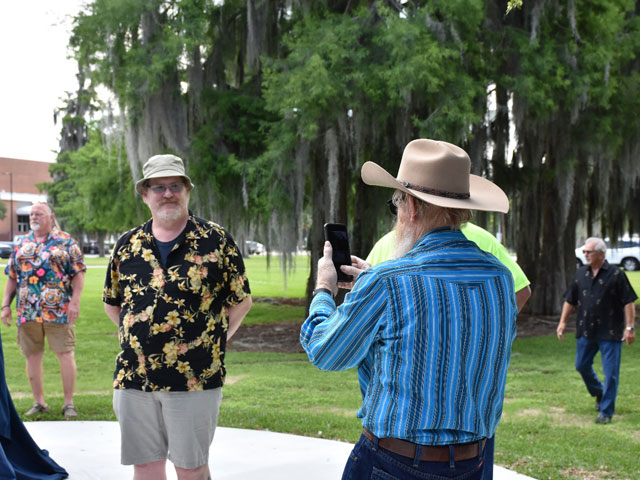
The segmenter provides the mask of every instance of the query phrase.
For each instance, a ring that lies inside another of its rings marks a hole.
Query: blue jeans
[[[342,480],[481,480],[483,473],[483,451],[478,457],[467,460],[454,462],[431,462],[421,461],[399,455],[377,446],[377,439],[372,441],[362,435],[351,453],[344,470]]]
[[[615,403],[618,389],[622,342],[618,341],[606,341],[590,340],[580,336],[577,341],[575,365],[576,369],[581,375],[588,391],[592,396],[596,397],[601,396],[600,413],[602,416],[612,417],[615,410]],[[597,376],[593,368],[593,360],[598,351],[601,351],[603,374],[604,372],[604,385]]]

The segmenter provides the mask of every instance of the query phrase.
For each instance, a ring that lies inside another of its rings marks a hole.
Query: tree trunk
[[[323,254],[324,236],[323,227],[327,220],[326,214],[328,211],[328,195],[327,172],[328,163],[324,151],[323,141],[316,141],[311,144],[310,157],[309,157],[312,174],[313,182],[311,182],[312,188],[311,197],[313,208],[311,209],[312,213],[312,220],[308,240],[308,248],[310,252],[310,272],[307,285],[306,294],[307,301],[306,306],[306,314],[308,314],[317,275],[317,261]]]
[[[558,187],[557,173],[554,178],[548,180],[544,170],[553,169],[557,162],[551,159],[549,154],[541,176],[541,198],[542,224],[540,249],[537,255],[536,269],[532,282],[535,286],[531,301],[531,307],[534,313],[544,315],[556,315],[560,313],[562,304],[562,296],[567,285],[566,273],[564,268],[565,262],[565,242],[559,240],[563,239],[565,235],[575,236],[572,225],[567,228],[567,220],[560,218],[558,205],[565,204],[572,200],[568,198],[563,198]],[[521,233],[526,235],[526,231]]]
[[[560,315],[564,292],[575,271],[575,227],[579,214],[584,181],[575,178],[575,162],[570,161],[571,157],[582,154],[571,139],[572,132],[563,114],[537,128],[525,129],[522,143],[530,148],[523,147],[523,164],[528,167],[522,172],[530,179],[524,186],[518,211],[518,261],[531,282],[532,297],[526,307],[535,315]]]
[[[102,231],[98,231],[97,233],[98,251],[99,257],[103,257],[105,256],[105,252],[104,243],[106,236],[106,232]]]

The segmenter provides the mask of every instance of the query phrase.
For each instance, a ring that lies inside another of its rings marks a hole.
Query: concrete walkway
[[[211,450],[210,463],[213,480],[307,480],[340,480],[344,465],[353,446],[347,443],[266,431],[257,431],[218,427]],[[25,422],[27,428],[40,448],[48,450],[52,458],[70,473],[70,480],[125,480],[133,478],[133,467],[120,465],[120,436],[117,422],[46,422]],[[496,466],[494,472],[494,480],[531,480],[531,478]],[[175,472],[169,461],[167,471],[169,479],[176,479]]]

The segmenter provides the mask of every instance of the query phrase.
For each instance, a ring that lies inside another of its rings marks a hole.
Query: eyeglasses
[[[405,201],[406,197],[406,193],[399,191],[395,191],[391,199],[387,203],[392,214],[392,215],[397,216],[398,206]]]
[[[583,254],[585,255],[592,254],[596,252],[596,250],[583,250]]]
[[[185,188],[185,183],[172,183],[174,184],[164,185],[160,184],[147,187],[156,195],[163,195],[167,189],[173,194],[177,193],[181,193]]]

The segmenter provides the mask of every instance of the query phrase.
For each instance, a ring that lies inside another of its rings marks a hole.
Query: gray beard
[[[167,222],[173,222],[179,220],[188,215],[188,211],[182,204],[178,203],[169,203],[170,208],[160,207],[156,212],[154,216],[160,221]]]
[[[158,212],[157,215],[158,219],[162,221],[170,222],[178,220],[184,217],[185,213],[180,209],[174,209],[168,212],[166,211]]]

